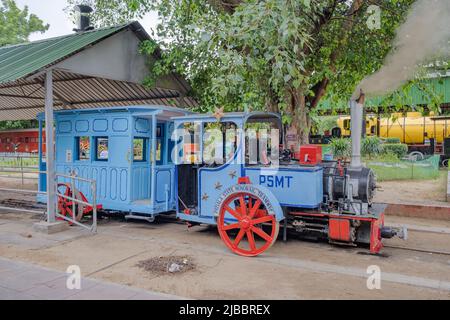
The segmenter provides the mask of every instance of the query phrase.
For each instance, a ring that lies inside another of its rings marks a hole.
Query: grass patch
[[[20,168],[23,167],[33,168],[37,168],[39,163],[38,157],[8,157],[0,156],[0,167]]]
[[[367,161],[367,166],[375,172],[378,181],[407,180],[426,180],[437,179],[439,176],[439,156],[433,156],[426,160],[414,162],[404,161],[379,161],[375,160]]]

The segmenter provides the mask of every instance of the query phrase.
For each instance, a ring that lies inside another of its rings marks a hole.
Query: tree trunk
[[[280,112],[277,102],[270,99],[267,99],[266,104],[266,110],[269,112],[277,113]]]
[[[306,99],[305,95],[301,93],[301,89],[291,89],[290,92],[290,109],[292,117],[291,128],[291,132],[296,132],[296,143],[294,147],[294,151],[298,151],[301,145],[309,144],[309,138],[311,126],[311,119],[309,115],[309,111],[306,103]]]
[[[296,126],[299,142],[299,144],[302,145],[309,144],[309,138],[311,127],[311,121],[305,102],[305,97],[301,95],[301,101],[299,105],[297,106],[295,118],[297,119],[297,128]]]

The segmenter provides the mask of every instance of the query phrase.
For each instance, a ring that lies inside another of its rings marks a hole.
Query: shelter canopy
[[[16,120],[35,119],[37,114],[44,111],[46,71],[53,70],[53,93],[55,110],[92,108],[150,104],[179,107],[183,108],[196,106],[196,101],[187,96],[190,88],[187,82],[179,75],[173,74],[157,79],[155,87],[150,89],[143,86],[142,82],[148,74],[149,65],[160,57],[159,52],[150,57],[139,54],[139,46],[142,41],[150,40],[149,36],[137,21],[127,24],[28,43],[10,46],[0,47],[0,120]]]

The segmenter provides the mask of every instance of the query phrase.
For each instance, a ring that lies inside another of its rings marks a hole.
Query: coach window
[[[108,137],[96,137],[95,139],[96,157],[96,161],[108,161],[109,157],[109,142]]]
[[[187,122],[182,125],[183,133],[184,137],[182,139],[183,143],[180,146],[182,149],[183,158],[182,159],[183,164],[200,164],[202,161],[202,156],[200,150],[201,137],[201,133],[203,129],[203,124],[199,122]]]
[[[245,127],[245,157],[246,165],[267,165],[274,164],[274,161],[278,161],[279,157],[279,146],[281,142],[280,139],[282,134],[280,129],[280,125],[277,118],[258,119],[257,118],[247,120]]]
[[[143,162],[147,161],[146,155],[148,140],[147,138],[134,138],[133,141],[133,161],[136,162]]]
[[[163,143],[164,139],[164,125],[162,124],[158,124],[157,129],[157,133],[156,138],[157,136],[156,143],[156,164],[158,165],[162,165],[164,158],[163,160],[164,147]],[[151,154],[151,161],[153,160]]]
[[[237,126],[234,122],[215,122],[211,123],[206,123],[204,128],[203,141],[203,162],[211,165],[218,166],[224,164],[233,159],[237,149],[237,141],[238,137]]]
[[[90,160],[90,137],[86,136],[82,136],[80,137],[76,137],[77,156],[77,160],[81,161],[85,161]]]

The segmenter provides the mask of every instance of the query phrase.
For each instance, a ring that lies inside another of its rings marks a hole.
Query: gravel
[[[184,273],[195,269],[196,267],[194,263],[192,258],[188,256],[158,256],[160,257],[155,257],[145,260],[139,262],[136,266],[143,269],[148,272],[159,274],[173,274]]]

